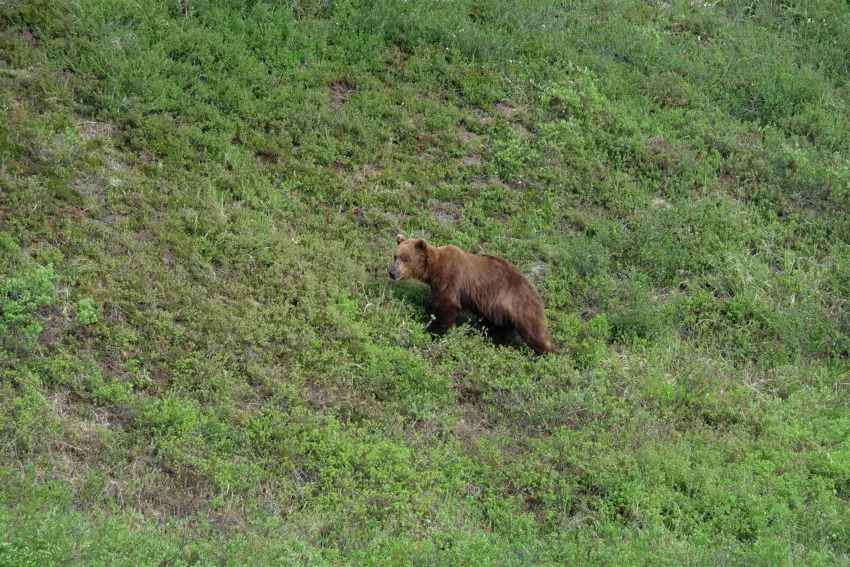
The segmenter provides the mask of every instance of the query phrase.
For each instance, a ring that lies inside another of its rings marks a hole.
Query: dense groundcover
[[[594,2],[538,1],[7,0],[0,3],[0,561],[3,565],[438,564],[450,565],[645,564],[827,565],[850,562],[850,86],[850,7],[843,1]],[[428,288],[386,276],[397,232],[505,257],[530,276],[541,292],[560,355],[536,359],[523,344],[497,350],[469,318],[439,341],[426,335]]]

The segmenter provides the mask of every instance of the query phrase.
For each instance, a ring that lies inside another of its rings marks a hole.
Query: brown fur
[[[462,309],[471,309],[478,312],[489,324],[496,342],[504,341],[511,330],[516,330],[527,344],[538,354],[553,353],[555,349],[546,328],[543,306],[538,293],[518,269],[505,261],[496,257],[468,253],[454,246],[435,247],[420,239],[408,239],[398,234],[393,268],[388,271],[393,279],[419,279],[431,287],[431,305],[435,318],[428,326],[428,331],[442,335],[451,327]]]

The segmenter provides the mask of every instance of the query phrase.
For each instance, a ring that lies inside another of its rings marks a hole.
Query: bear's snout
[[[396,280],[400,279],[400,275],[397,270],[393,267],[388,270],[389,275],[391,279]]]

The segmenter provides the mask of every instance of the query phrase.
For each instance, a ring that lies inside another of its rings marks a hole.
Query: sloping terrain
[[[850,7],[843,1],[602,2],[538,1],[7,0],[0,3],[0,565],[441,564],[448,565],[661,564],[830,565],[850,562]],[[535,358],[523,344],[495,349],[469,317],[442,340],[426,335],[428,288],[386,277],[397,232],[505,257],[530,277],[542,294],[558,356]]]

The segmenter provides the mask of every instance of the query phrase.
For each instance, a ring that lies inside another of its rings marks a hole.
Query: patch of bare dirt
[[[305,393],[305,402],[314,410],[337,415],[350,422],[360,422],[368,418],[374,411],[377,402],[372,399],[333,385],[326,385],[308,384]]]
[[[68,391],[59,391],[50,396],[51,407],[55,417],[64,424],[62,435],[51,439],[57,455],[61,455],[70,463],[83,463],[90,464],[98,459],[98,454],[102,448],[101,435],[103,431],[118,428],[124,428],[131,422],[132,416],[124,411],[101,408],[86,408],[85,417],[81,419],[76,406],[81,401]]]
[[[472,154],[465,156],[462,160],[463,165],[468,166],[474,167],[478,167],[483,164],[483,160],[481,156],[477,154]]]
[[[102,203],[105,199],[108,188],[108,182],[99,175],[82,175],[75,180],[71,185],[74,189],[88,201],[98,204]]]
[[[504,184],[501,180],[496,177],[490,176],[486,176],[477,179],[473,181],[473,187],[477,189],[483,186],[504,186]]]
[[[440,201],[435,206],[432,213],[435,218],[440,221],[452,224],[457,224],[461,217],[461,213],[464,203],[460,202],[444,201]]]
[[[661,134],[646,141],[646,148],[650,154],[650,158],[661,171],[662,176],[661,183],[662,188],[666,186],[670,169],[680,162],[680,158],[676,150]]]
[[[494,109],[500,114],[505,117],[511,119],[515,117],[519,114],[519,109],[515,106],[509,103],[499,102],[494,105]]]
[[[348,101],[351,95],[355,90],[345,79],[333,82],[329,86],[331,98],[331,107],[335,109],[339,108]]]
[[[168,268],[172,268],[175,264],[175,257],[174,253],[170,247],[165,247],[163,251],[162,257],[164,266]]]
[[[439,133],[431,131],[429,132],[422,132],[418,134],[417,138],[420,142],[427,143],[433,143],[439,138]]]
[[[363,210],[360,206],[354,205],[345,204],[340,214],[343,219],[354,219],[357,223],[362,225],[365,221],[365,214]]]
[[[461,141],[466,143],[471,141],[477,138],[479,136],[464,126],[460,126],[458,133],[458,137]]]
[[[38,39],[31,31],[27,30],[25,31],[17,32],[17,37],[23,41],[27,43],[34,49],[39,49],[39,44]]]
[[[126,215],[107,214],[103,216],[102,221],[105,225],[110,226],[114,225],[116,222],[120,222],[124,221],[129,217]]]
[[[116,136],[118,131],[117,127],[109,123],[94,121],[83,121],[78,123],[79,129],[78,134],[81,140],[86,141],[111,138]]]
[[[525,125],[518,121],[511,123],[511,128],[519,134],[523,138],[530,138],[532,135],[532,133]]]
[[[482,411],[470,404],[464,404],[464,410],[463,415],[459,416],[454,422],[452,429],[454,436],[465,445],[474,443],[480,439],[485,438],[493,433],[493,425],[488,415]]]
[[[528,183],[522,176],[518,176],[518,177],[508,184],[508,187],[513,190],[522,190],[527,188]]]
[[[732,189],[737,185],[737,181],[733,175],[724,174],[719,176],[718,182],[719,186],[725,191],[728,191]]]
[[[373,162],[369,162],[354,174],[354,179],[359,182],[371,180],[372,179],[381,173],[386,169]]]
[[[667,210],[672,208],[672,206],[666,199],[656,197],[652,201],[652,208],[657,210],[659,209],[663,209]]]
[[[646,147],[655,153],[670,156],[674,153],[672,145],[661,134],[647,140]]]
[[[549,270],[547,264],[540,260],[536,260],[531,269],[532,278],[535,283],[539,283],[547,275]]]
[[[279,154],[272,152],[261,152],[257,154],[257,156],[261,165],[266,168],[274,167],[278,163],[279,159]]]

